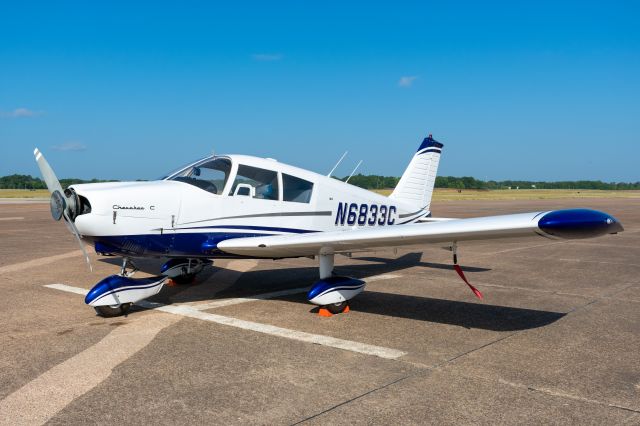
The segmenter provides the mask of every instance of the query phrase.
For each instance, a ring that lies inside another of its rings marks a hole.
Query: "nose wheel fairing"
[[[355,278],[338,276],[332,276],[318,281],[313,285],[307,296],[309,302],[321,306],[337,304],[348,301],[363,291],[366,283],[363,281]]]
[[[136,279],[120,275],[112,275],[105,278],[95,285],[88,293],[85,298],[85,303],[90,306],[94,307],[99,306],[117,306],[129,303],[134,303],[152,296],[158,293],[169,278],[165,276],[158,276],[146,278],[140,278]]]

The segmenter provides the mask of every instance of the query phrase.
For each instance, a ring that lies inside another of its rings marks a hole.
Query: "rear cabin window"
[[[308,203],[310,202],[313,189],[313,183],[287,174],[282,173],[283,189],[283,200],[291,202]]]
[[[229,195],[234,196],[246,196],[258,199],[278,200],[279,196],[279,189],[277,175],[275,171],[247,166],[245,165],[239,165],[235,180],[232,187]]]

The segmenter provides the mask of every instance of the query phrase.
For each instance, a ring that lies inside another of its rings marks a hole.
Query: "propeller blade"
[[[51,209],[52,214],[55,220],[58,220],[64,216],[66,226],[75,237],[84,256],[90,272],[93,272],[92,264],[82,241],[81,236],[75,224],[68,214],[68,206],[72,209],[74,205],[72,197],[67,196],[64,192],[58,179],[53,170],[39,149],[35,148],[34,153],[35,159],[39,167],[42,176],[50,193],[52,194]]]
[[[91,262],[87,252],[82,242],[80,234],[74,222],[70,220],[70,219],[65,211],[64,215],[67,226],[75,237],[85,258],[87,264],[90,272],[93,272],[93,270]]]
[[[50,193],[53,194],[56,190],[60,192],[60,194],[64,194],[64,193],[59,181],[54,172],[45,158],[38,148],[35,148],[34,153],[35,158],[40,170],[42,176],[45,182]]]

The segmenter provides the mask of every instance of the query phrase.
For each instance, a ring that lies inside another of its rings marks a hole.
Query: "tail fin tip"
[[[430,148],[442,149],[444,145],[441,143],[435,140],[432,136],[432,134],[429,134],[423,141],[419,147],[417,151],[418,152],[419,152],[425,149]]]

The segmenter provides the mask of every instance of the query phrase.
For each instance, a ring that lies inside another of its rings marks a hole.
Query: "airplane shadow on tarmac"
[[[350,302],[353,311],[393,317],[495,331],[517,331],[546,326],[560,319],[567,314],[557,312],[474,303],[372,291],[366,290]],[[317,267],[284,268],[259,270],[252,270],[242,273],[233,283],[222,288],[216,284],[216,274],[226,270],[213,266],[201,273],[196,284],[164,288],[162,292],[149,300],[166,304],[210,301],[220,299],[242,297],[251,298],[253,295],[309,286],[317,280]],[[422,253],[409,253],[394,259],[371,257],[356,257],[352,259],[376,263],[336,266],[335,273],[365,279],[374,275],[388,274],[412,267],[422,267],[434,269],[447,269],[454,273],[451,264],[421,262]],[[153,259],[143,259],[135,262],[141,271],[157,275],[162,261]],[[273,298],[291,302],[309,304],[304,293]],[[486,268],[463,266],[465,272],[483,272],[491,270]],[[99,260],[108,264],[120,265],[121,258],[113,257]],[[310,306],[312,313],[318,309]]]

